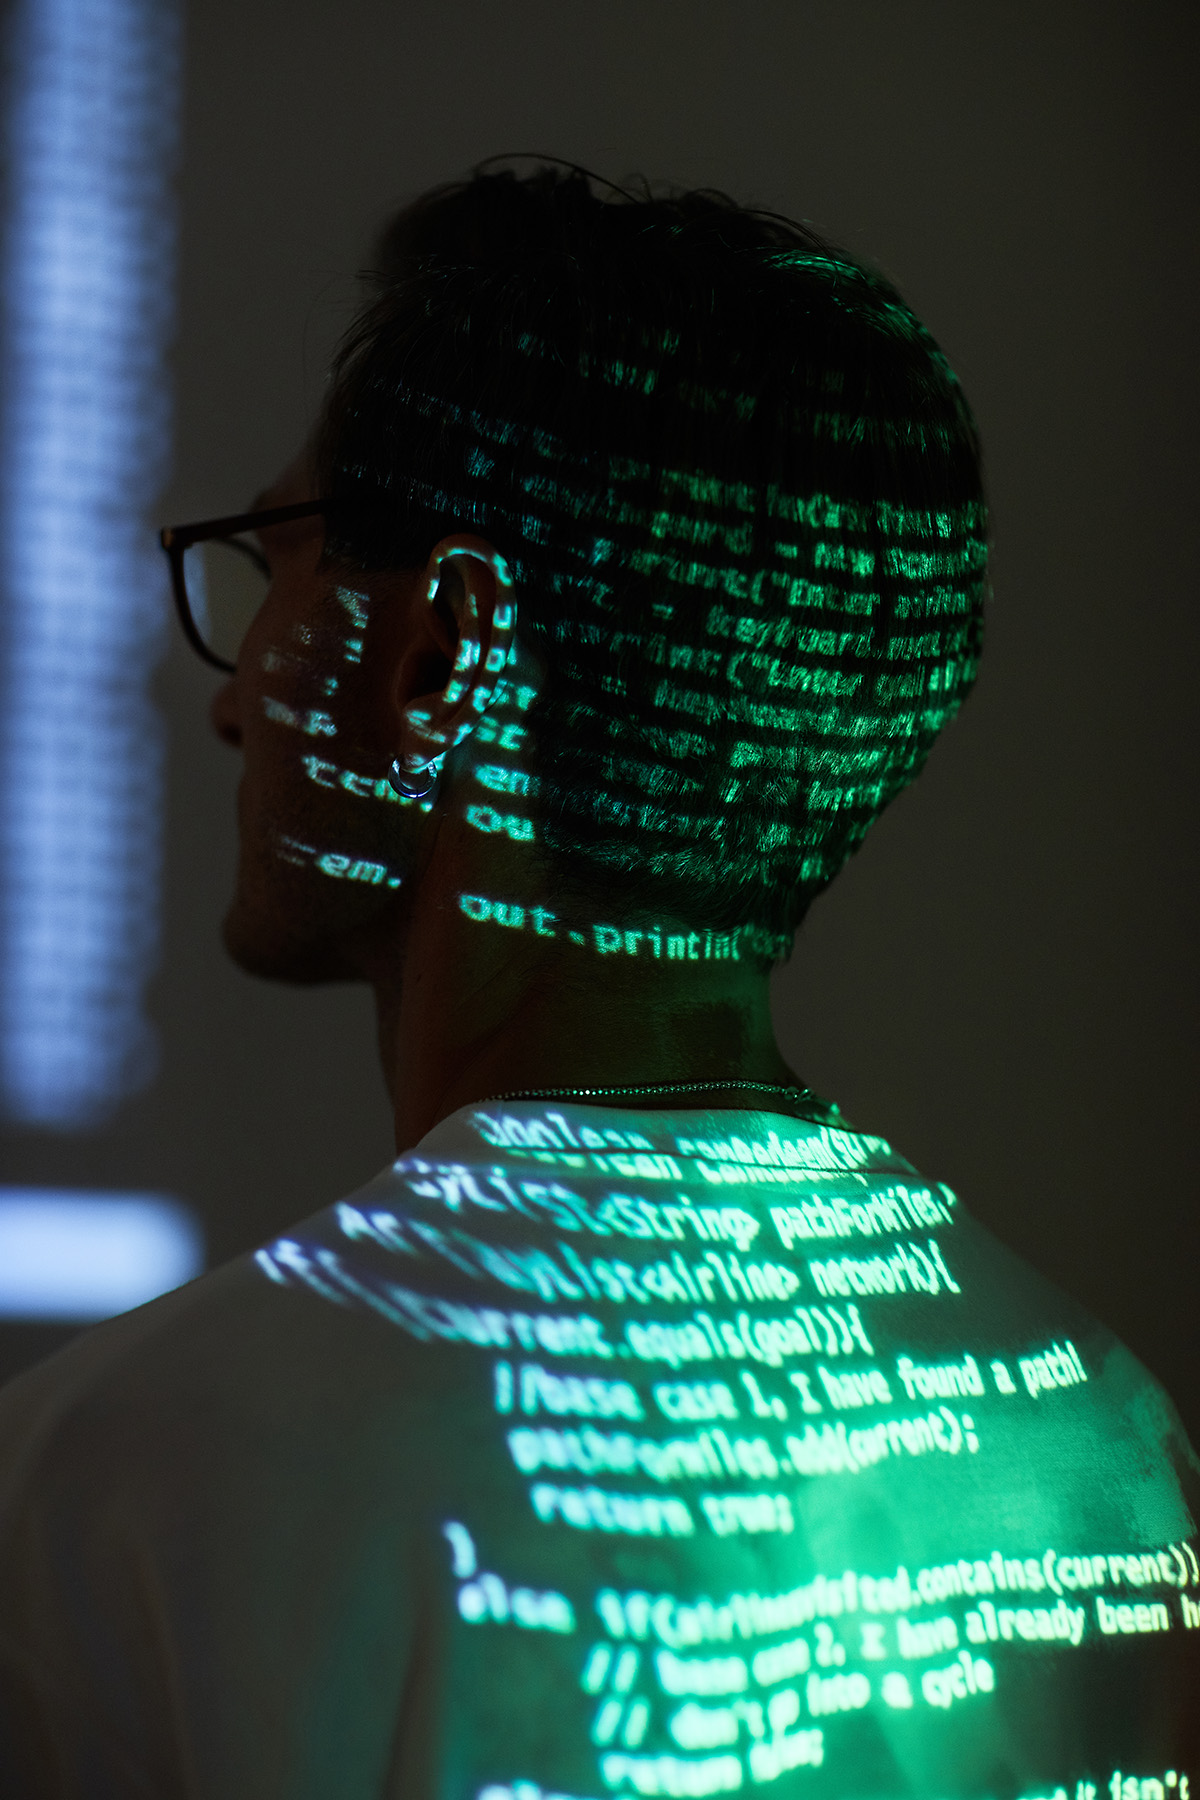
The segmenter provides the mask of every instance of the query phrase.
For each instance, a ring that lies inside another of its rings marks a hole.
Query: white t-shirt
[[[1195,1531],[1197,1467],[1163,1391],[1108,1331],[990,1238],[949,1192],[817,1103],[811,1119],[759,1112],[643,1112],[527,1102],[464,1108],[359,1193],[190,1286],[89,1332],[0,1393],[0,1793],[30,1800],[195,1796],[210,1800],[528,1800],[625,1795],[1054,1800],[1185,1800],[1200,1775],[1200,1568]]]

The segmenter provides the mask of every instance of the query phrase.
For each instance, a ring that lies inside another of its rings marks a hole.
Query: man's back
[[[767,1113],[639,1112],[525,1101],[464,1108],[367,1188],[240,1263],[100,1331],[9,1389],[0,1408],[8,1477],[0,1498],[0,1634],[9,1754],[58,1771],[40,1788],[13,1769],[14,1790],[53,1794],[384,1795],[540,1800],[543,1794],[707,1795],[762,1787],[836,1795],[1064,1795],[1067,1800],[1185,1798],[1198,1747],[1186,1696],[1200,1691],[1200,1576],[1194,1535],[1195,1467],[1164,1395],[1112,1336],[988,1237],[943,1189],[817,1102],[806,1119]]]

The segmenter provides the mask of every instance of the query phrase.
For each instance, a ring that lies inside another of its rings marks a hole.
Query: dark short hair
[[[941,350],[885,278],[799,224],[712,193],[611,189],[569,165],[490,169],[425,195],[393,220],[380,242],[372,297],[339,352],[318,445],[322,483],[333,502],[330,549],[361,567],[419,567],[438,538],[457,529],[485,533],[510,563],[519,592],[519,633],[543,656],[548,676],[530,715],[537,796],[529,803],[540,848],[564,887],[718,926],[756,926],[755,940],[774,955],[885,806],[914,776],[973,681],[980,644],[987,530],[976,426]]]

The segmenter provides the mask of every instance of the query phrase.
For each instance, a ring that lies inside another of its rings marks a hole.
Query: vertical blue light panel
[[[166,356],[173,311],[175,208],[172,179],[179,94],[179,20],[176,0],[15,0],[9,44],[0,443],[0,1095],[10,1118],[51,1129],[93,1125],[153,1073],[156,1048],[142,1005],[157,938],[162,732],[148,689],[164,631],[163,580],[149,516],[168,458],[170,417]]]

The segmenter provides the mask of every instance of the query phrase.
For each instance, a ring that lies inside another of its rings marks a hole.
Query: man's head
[[[497,853],[519,843],[552,892],[621,924],[656,915],[708,930],[739,931],[747,954],[784,955],[795,926],[892,797],[914,776],[973,681],[980,640],[987,539],[978,446],[970,411],[939,349],[888,284],[800,226],[704,192],[661,198],[600,189],[579,171],[542,167],[527,175],[485,172],[426,196],[400,214],[380,241],[374,295],[339,356],[308,479],[329,499],[320,619],[305,625],[340,696],[327,724],[342,764],[366,757],[378,779],[384,750],[419,763],[417,690],[374,691],[370,669],[423,661],[429,694],[443,693],[456,660],[476,686],[495,643],[461,635],[463,572],[505,568],[519,619],[510,663],[473,704],[468,729],[428,746],[468,798],[460,813]],[[416,872],[423,806],[381,807],[343,846],[328,820],[297,857],[376,867],[381,889]],[[308,690],[283,703],[320,738],[322,709]],[[439,550],[466,532],[485,560],[438,563]],[[374,660],[353,650],[370,616]],[[347,913],[382,903],[364,888]]]
[[[419,565],[448,530],[481,532],[507,558],[519,598],[520,633],[546,671],[528,722],[535,789],[523,808],[562,888],[665,909],[707,925],[753,925],[783,941],[889,800],[911,779],[974,679],[987,545],[977,440],[968,407],[940,351],[888,284],[798,226],[703,192],[659,199],[599,191],[582,173],[544,167],[525,177],[494,172],[430,194],[398,216],[379,247],[378,296],[353,331],[338,365],[320,439],[321,484],[338,506],[333,525],[338,552],[365,569]]]

